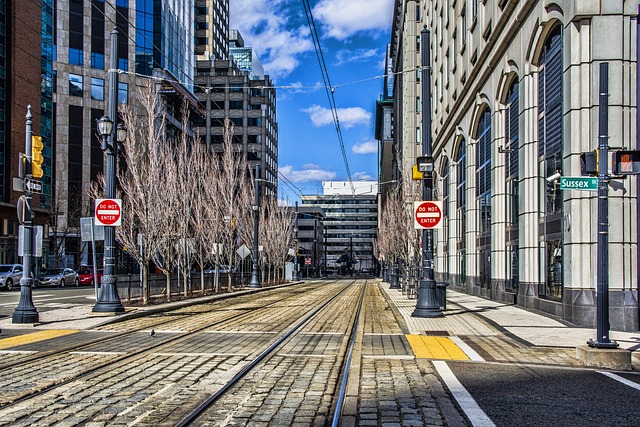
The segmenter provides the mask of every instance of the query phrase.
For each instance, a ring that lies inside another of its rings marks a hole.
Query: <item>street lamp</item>
[[[252,276],[248,288],[262,288],[258,276],[258,253],[259,249],[258,242],[258,232],[259,210],[259,165],[256,163],[255,170],[255,179],[254,184],[255,202],[252,207],[254,220],[254,235]]]
[[[422,97],[423,106],[422,111],[422,131],[423,135],[422,156],[417,158],[417,169],[423,173],[422,182],[422,195],[423,201],[431,201],[433,197],[433,177],[434,163],[432,153],[431,124],[431,92],[430,37],[430,31],[425,27],[421,33],[422,55],[421,59],[423,68]],[[439,317],[443,315],[436,297],[436,283],[434,279],[433,258],[433,229],[424,229],[422,233],[422,273],[419,281],[418,298],[415,309],[412,314],[413,317],[426,317],[430,318]]]
[[[116,161],[118,144],[124,142],[126,135],[126,130],[121,124],[117,127],[118,131],[114,132],[114,124],[111,118],[117,120],[118,115],[117,108],[117,37],[118,32],[114,29],[111,33],[111,56],[109,73],[109,96],[108,100],[109,114],[100,118],[97,124],[99,133],[102,139],[101,147],[105,154],[106,158],[105,183],[105,197],[110,200],[116,197]],[[120,301],[117,289],[117,277],[115,273],[115,226],[105,226],[104,261],[104,273],[101,279],[100,293],[97,301],[92,311],[104,313],[118,313],[126,311]]]
[[[294,270],[292,276],[292,280],[296,281],[300,280],[298,269],[298,203],[296,200],[295,205],[294,231]]]

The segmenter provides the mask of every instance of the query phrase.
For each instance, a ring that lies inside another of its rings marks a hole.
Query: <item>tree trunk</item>
[[[168,272],[166,274],[165,272],[166,282],[166,288],[167,302],[170,302],[171,300],[171,274],[172,273]]]

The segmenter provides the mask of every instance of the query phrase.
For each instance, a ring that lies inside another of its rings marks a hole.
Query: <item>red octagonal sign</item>
[[[95,204],[95,225],[114,226],[121,226],[121,199],[96,199]]]
[[[416,229],[425,229],[442,228],[442,201],[422,201],[420,202],[414,202],[414,224]]]

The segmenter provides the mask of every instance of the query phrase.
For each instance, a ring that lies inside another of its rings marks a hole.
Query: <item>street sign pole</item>
[[[597,248],[597,293],[596,297],[597,335],[596,340],[590,339],[587,345],[598,348],[617,348],[619,344],[609,339],[609,298],[608,235],[608,186],[609,182],[607,162],[608,156],[608,62],[602,62],[600,66],[599,123],[598,208],[597,219],[598,225]]]
[[[39,315],[36,308],[33,303],[32,292],[33,279],[31,273],[31,268],[33,249],[33,234],[31,202],[32,200],[31,191],[25,188],[25,194],[20,198],[24,201],[18,204],[18,219],[23,225],[25,245],[23,255],[23,274],[20,280],[20,298],[19,303],[12,316],[12,323],[22,324],[39,322]],[[26,180],[30,180],[32,176],[30,160],[31,153],[32,123],[31,105],[27,106],[26,125],[26,136],[25,140],[27,157]]]
[[[436,297],[436,283],[434,279],[433,258],[433,229],[425,229],[422,233],[422,274],[419,282],[418,297],[415,310],[411,313],[413,317],[435,318],[443,315]],[[422,67],[422,137],[422,156],[432,162],[431,117],[431,91],[430,32],[426,27],[422,29],[420,43],[422,47],[421,63]],[[423,172],[423,201],[431,201],[433,191],[433,170]]]

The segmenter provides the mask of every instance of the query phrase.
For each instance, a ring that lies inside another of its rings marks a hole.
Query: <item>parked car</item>
[[[219,265],[219,273],[221,274],[225,274],[229,273],[229,266],[227,265],[223,264]],[[217,267],[214,265],[204,270],[204,273],[209,274],[215,274],[216,268]],[[232,270],[232,274],[238,272],[238,264],[235,264]]]
[[[78,280],[80,285],[89,285],[94,286],[94,272],[92,267],[81,267],[78,273]],[[99,284],[103,273],[103,269],[97,269],[97,278]]]
[[[72,284],[75,286],[79,286],[78,273],[69,268],[51,268],[53,269],[48,269],[41,273],[36,280],[37,286],[58,286],[63,287],[67,284]]]
[[[10,291],[14,286],[19,285],[19,283],[23,273],[23,266],[20,264],[2,264],[0,267],[0,287]]]

